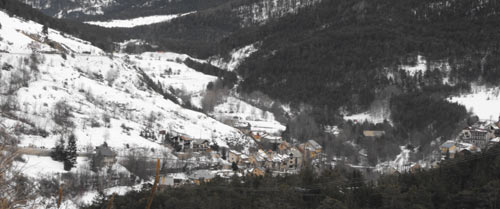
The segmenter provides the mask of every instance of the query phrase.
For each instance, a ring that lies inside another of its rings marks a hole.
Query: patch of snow
[[[245,59],[249,57],[259,49],[262,42],[258,42],[243,47],[238,49],[234,49],[230,52],[231,58],[229,61],[223,61],[225,60],[219,57],[213,57],[209,59],[210,64],[229,71],[234,71]]]
[[[439,69],[445,75],[446,75],[451,71],[451,67],[447,61],[428,61],[425,57],[421,55],[417,55],[416,63],[413,65],[399,65],[398,68],[408,72],[409,75],[413,76],[417,74],[418,73],[424,73],[428,70]],[[444,85],[449,83],[449,79],[448,75],[443,77],[443,81]],[[392,77],[393,78],[394,76],[389,74],[388,77]]]
[[[246,26],[254,24],[263,24],[267,22],[271,19],[274,19],[282,17],[288,14],[296,14],[299,10],[299,9],[319,3],[322,0],[265,0],[261,0],[249,5],[245,5],[234,9],[234,10],[243,20],[243,26]]]
[[[411,75],[415,75],[418,72],[424,73],[427,69],[427,61],[423,56],[419,55],[417,55],[417,60],[415,65],[401,65],[400,68],[401,69],[405,70],[407,72]]]
[[[500,107],[500,87],[496,87],[488,88],[484,86],[471,86],[472,89],[470,93],[463,94],[458,96],[454,96],[448,99],[448,101],[457,103],[465,106],[469,112],[471,111],[478,116],[481,120],[496,120],[500,115],[500,109],[497,107]]]
[[[194,12],[189,12],[187,13],[178,14],[160,15],[155,15],[151,16],[141,17],[130,19],[118,19],[106,21],[93,21],[85,22],[85,23],[93,25],[95,25],[108,28],[130,28],[139,26],[148,25],[164,22],[168,22],[176,18],[177,18],[191,14],[196,13]]]
[[[256,107],[233,96],[228,96],[224,102],[218,105],[214,109],[214,114],[216,119],[220,121],[226,121],[236,126],[244,124],[251,124],[251,130],[257,132],[264,132],[270,134],[276,135],[280,135],[282,131],[283,131],[287,128],[276,120],[274,114],[270,112],[262,110]]]
[[[55,161],[50,158],[52,157],[46,156],[22,155],[23,159],[25,159],[26,163],[15,162],[16,165],[25,175],[33,178],[37,178],[41,176],[45,176],[49,175],[51,176],[57,174],[68,173],[64,170],[64,166],[62,162]],[[76,168],[74,168],[69,172],[75,172],[79,170],[88,170],[88,161],[87,157],[77,157],[77,161]]]
[[[371,113],[372,112],[362,112],[364,113],[354,114],[355,115],[344,116],[344,120],[358,121],[356,122],[361,123],[362,123],[365,121],[367,121],[371,123],[383,123],[385,119],[387,119],[384,115]]]

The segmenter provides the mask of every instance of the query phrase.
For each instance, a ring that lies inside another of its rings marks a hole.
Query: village
[[[243,136],[254,142],[256,146],[246,147],[220,147],[216,144],[209,143],[214,140],[199,138],[193,138],[181,133],[164,130],[154,131],[145,129],[140,132],[139,136],[163,145],[171,150],[175,158],[159,157],[171,165],[162,169],[160,176],[160,186],[178,186],[184,184],[199,184],[203,182],[207,182],[216,177],[228,179],[234,175],[241,176],[249,175],[258,176],[270,175],[275,176],[281,176],[298,173],[304,166],[309,165],[317,168],[331,164],[321,145],[316,141],[311,139],[301,143],[297,141],[289,142],[278,136],[254,129],[247,123],[234,127],[243,132]],[[465,156],[482,151],[500,142],[500,116],[498,121],[478,121],[468,127],[463,128],[455,139],[446,141],[440,145],[435,157],[436,161],[430,164],[430,167],[438,167],[440,161],[447,159],[453,159],[459,156]],[[93,153],[103,156],[105,164],[109,166],[115,163],[119,163],[118,156],[122,156],[105,145],[97,146]],[[381,173],[390,174],[397,174],[402,170],[413,172],[424,168],[418,163],[410,163],[405,170],[392,167],[383,168]],[[364,130],[362,134],[366,137],[380,137],[384,135],[384,131]],[[359,165],[364,169],[368,167]],[[372,171],[375,167],[369,167]],[[350,166],[354,168],[355,164]]]
[[[466,156],[472,153],[476,153],[491,147],[500,142],[500,116],[498,121],[486,120],[479,120],[472,125],[463,129],[458,135],[455,140],[448,140],[440,145],[440,160],[450,159],[454,159],[458,156]]]
[[[230,179],[233,175],[242,176],[247,175],[262,176],[267,175],[280,176],[296,174],[307,164],[317,167],[327,161],[326,154],[323,153],[322,146],[314,140],[309,140],[303,143],[295,142],[291,143],[283,140],[282,137],[269,134],[262,131],[256,131],[252,129],[250,124],[240,126],[236,127],[247,137],[257,145],[249,148],[237,147],[232,148],[224,147],[220,147],[216,144],[211,144],[209,139],[192,138],[180,133],[163,130],[156,131],[148,130],[141,130],[140,137],[159,143],[171,150],[175,158],[158,157],[170,165],[161,169],[160,178],[160,186],[176,186],[189,183],[193,184],[198,184],[209,181],[217,176],[223,178]],[[105,144],[95,148],[92,155],[100,155],[103,159],[104,165],[111,166],[116,163],[121,163],[118,159],[121,155]],[[155,160],[152,156],[150,160]]]

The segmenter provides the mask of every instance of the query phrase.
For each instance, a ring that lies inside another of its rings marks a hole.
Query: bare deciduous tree
[[[17,140],[5,130],[6,129],[0,125],[0,206],[5,209],[24,208],[29,208],[35,198],[33,184],[25,177],[21,173],[19,169],[15,166],[14,161],[19,157],[19,153],[16,148]]]

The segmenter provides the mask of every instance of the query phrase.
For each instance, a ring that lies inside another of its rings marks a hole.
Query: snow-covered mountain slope
[[[93,46],[88,42],[69,36],[57,31],[50,29],[47,30],[47,34],[42,33],[43,25],[31,21],[27,21],[11,17],[4,12],[0,12],[0,23],[2,26],[0,30],[0,51],[12,53],[31,53],[33,50],[48,53],[59,53],[63,52],[70,53],[86,53],[94,55],[104,55],[102,50]]]
[[[160,72],[170,69],[178,74],[156,80],[166,89],[170,86],[177,87],[183,82],[188,91],[198,91],[215,77],[201,74],[174,60],[188,56],[171,53],[155,54],[147,53],[130,58],[125,55],[106,56],[101,50],[81,40],[69,36],[63,37],[59,32],[49,29],[47,41],[37,38],[28,38],[34,36],[44,36],[41,32],[42,26],[36,23],[19,20],[0,12],[0,23],[4,26],[0,30],[2,52],[0,56],[0,63],[2,67],[0,81],[0,104],[7,110],[2,113],[1,122],[11,129],[22,129],[20,145],[42,148],[52,148],[59,137],[68,130],[76,134],[79,151],[86,151],[87,147],[99,145],[105,142],[118,151],[133,147],[155,148],[155,150],[167,150],[157,141],[151,141],[139,136],[140,130],[149,129],[157,133],[161,130],[178,133],[194,138],[203,138],[222,146],[227,146],[228,141],[233,144],[244,144],[249,142],[243,140],[239,131],[201,113],[183,108],[149,88],[143,77],[143,72],[151,77],[161,77]],[[57,112],[68,110],[67,119],[56,118]],[[48,132],[48,136],[43,137],[36,133]],[[31,51],[33,45],[38,45],[38,50]],[[27,36],[22,34],[32,34]]]
[[[180,17],[194,13],[195,12],[191,12],[187,13],[178,14],[164,15],[156,15],[144,17],[140,17],[131,19],[118,19],[106,21],[94,21],[84,22],[88,24],[97,25],[103,27],[112,28],[116,27],[121,28],[130,28],[138,26],[149,25],[163,22],[167,22],[179,17]]]

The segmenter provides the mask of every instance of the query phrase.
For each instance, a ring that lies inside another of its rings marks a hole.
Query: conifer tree
[[[56,142],[55,149],[51,151],[51,153],[50,154],[52,159],[56,161],[60,161],[60,162],[64,161],[65,157],[64,145],[64,141],[62,137],[57,141]]]
[[[68,141],[68,145],[65,151],[64,168],[64,169],[68,171],[72,169],[71,168],[75,167],[77,157],[77,153],[76,138],[72,133],[69,137]]]
[[[47,25],[43,25],[42,30],[42,32],[44,35],[48,35],[48,26]]]

